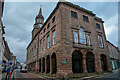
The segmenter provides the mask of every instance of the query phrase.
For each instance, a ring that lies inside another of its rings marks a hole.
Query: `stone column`
[[[107,63],[108,71],[112,72],[112,69],[110,65],[110,56],[106,55],[106,56]]]
[[[52,60],[50,55],[50,75],[52,72]]]
[[[36,66],[35,67],[35,71],[37,74],[37,60],[35,63]]]
[[[100,55],[95,55],[95,72],[97,73],[101,73],[102,71],[101,60]]]
[[[86,60],[86,55],[84,53],[83,58],[83,73],[87,74],[88,72],[87,71]]]
[[[41,74],[43,72],[43,68],[42,57],[41,60]]]
[[[38,62],[37,67],[37,71],[39,74],[39,69],[40,63],[38,59],[37,64]]]
[[[47,73],[47,57],[45,57],[45,73]]]

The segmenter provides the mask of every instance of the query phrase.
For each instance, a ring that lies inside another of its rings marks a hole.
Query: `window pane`
[[[43,32],[44,34],[46,30],[46,27]]]
[[[90,45],[90,38],[89,34],[86,35],[87,39],[87,44]]]
[[[50,22],[47,26],[47,28],[48,30],[50,26]]]
[[[52,20],[52,24],[55,20],[55,15]]]
[[[100,24],[96,23],[96,26],[99,30],[100,28]]]
[[[103,48],[103,45],[102,36],[98,35],[99,47]]]
[[[88,17],[83,15],[83,19],[85,22],[89,22]]]
[[[43,40],[43,50],[45,50],[45,40]]]
[[[42,50],[42,43],[40,41],[40,53]]]
[[[78,36],[77,32],[74,32],[74,42],[77,43],[78,43]]]
[[[55,43],[55,29],[53,32],[53,46]]]
[[[77,18],[77,13],[72,11],[71,12],[71,17],[73,18]]]
[[[49,35],[47,38],[47,48],[49,48]]]
[[[86,42],[84,29],[82,28],[79,29],[79,34],[80,42],[81,44],[85,44]]]
[[[42,39],[42,34],[41,32],[40,38]]]

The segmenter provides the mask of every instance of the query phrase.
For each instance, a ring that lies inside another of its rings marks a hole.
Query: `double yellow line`
[[[46,77],[38,76],[37,75],[30,73],[33,75],[44,79],[48,80],[50,79],[44,78]]]

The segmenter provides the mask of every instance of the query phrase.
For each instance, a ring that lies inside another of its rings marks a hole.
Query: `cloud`
[[[105,32],[108,40],[116,46],[118,46],[118,14],[115,15],[111,17],[107,20],[105,22],[105,26],[104,29],[105,27]]]
[[[105,32],[107,36],[110,36],[113,32],[117,33],[115,31],[119,30],[116,28],[118,27],[112,26],[108,26],[110,27],[105,27]]]

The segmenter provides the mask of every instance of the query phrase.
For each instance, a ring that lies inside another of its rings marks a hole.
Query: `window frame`
[[[96,27],[97,29],[101,29],[100,24],[98,23],[96,23]],[[99,28],[98,26],[99,24]]]
[[[71,11],[71,16],[72,18],[76,18],[77,20],[78,16],[77,12]]]
[[[55,21],[55,15],[52,19],[52,23],[56,22]]]
[[[80,44],[86,44],[86,36],[84,28],[80,27],[79,30],[79,40]],[[80,29],[81,29],[81,30],[80,31]],[[83,36],[83,34],[84,34],[84,35]],[[82,41],[83,41],[83,42],[82,43]]]
[[[90,34],[86,33],[86,43],[87,45],[91,45],[91,43]],[[89,36],[89,44],[88,42],[88,38]],[[88,37],[87,36],[88,34]]]
[[[103,40],[102,35],[99,35],[98,33],[98,40],[99,48],[104,48],[104,44]],[[102,41],[102,47],[100,44],[101,42],[100,41]],[[99,39],[100,39],[101,40],[99,40]]]
[[[54,29],[52,32],[52,45],[55,45],[55,41],[56,35],[54,34],[56,34]]]
[[[83,21],[89,23],[89,17],[87,16],[83,15]]]
[[[50,48],[50,38],[48,34],[47,39],[47,48]]]
[[[45,38],[43,41],[43,50],[45,50]]]
[[[42,39],[42,31],[40,34],[40,38]]]
[[[73,32],[74,38],[74,43],[78,43],[78,32],[76,31]]]
[[[46,28],[44,28],[43,33],[43,35],[46,31]]]
[[[40,54],[42,51],[42,42],[40,40]]]
[[[48,30],[50,26],[50,23],[48,23],[47,28]]]

